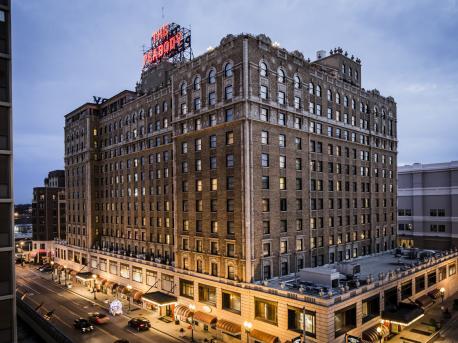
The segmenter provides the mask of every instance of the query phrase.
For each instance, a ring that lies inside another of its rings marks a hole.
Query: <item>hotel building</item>
[[[100,290],[109,292],[132,285],[132,299],[164,316],[188,319],[195,308],[194,319],[202,329],[215,330],[224,341],[276,342],[295,339],[303,329],[301,311],[305,305],[307,330],[311,342],[344,341],[347,333],[361,337],[363,331],[378,323],[385,304],[381,300],[370,321],[363,321],[363,302],[390,287],[396,289],[396,302],[402,298],[396,285],[408,280],[386,268],[351,285],[333,281],[326,287],[300,285],[299,280],[309,277],[312,268],[326,279],[335,277],[336,270],[352,261],[372,261],[374,255],[389,259],[396,245],[396,191],[397,119],[395,99],[361,87],[361,61],[338,48],[326,53],[320,50],[315,61],[306,60],[299,51],[289,52],[275,44],[265,35],[229,35],[222,39],[220,45],[193,59],[176,63],[164,61],[143,70],[135,91],[126,90],[110,98],[84,104],[65,116],[65,155],[67,222],[67,238],[56,245],[56,269],[72,269],[68,276],[84,273],[100,275]],[[254,325],[247,337],[243,325],[246,320]],[[432,270],[438,266],[436,260],[427,264]]]

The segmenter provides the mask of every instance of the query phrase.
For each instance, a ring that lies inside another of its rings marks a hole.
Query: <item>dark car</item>
[[[97,313],[91,313],[89,316],[89,321],[94,324],[103,324],[109,322],[110,318],[107,315],[96,312]]]
[[[54,271],[52,270],[54,269],[49,266],[41,268],[40,267],[39,271],[44,273],[48,273]]]
[[[78,329],[83,333],[89,332],[93,330],[94,328],[88,320],[81,318],[75,320],[73,325],[74,327],[74,328]]]
[[[150,321],[143,317],[136,317],[129,320],[128,325],[128,326],[133,328],[137,330],[138,331],[144,331],[148,330],[151,326]]]
[[[37,267],[37,270],[41,271],[42,269],[47,268],[52,266],[48,263],[44,263],[46,264],[43,264]]]

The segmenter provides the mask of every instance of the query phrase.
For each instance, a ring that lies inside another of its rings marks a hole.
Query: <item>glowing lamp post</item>
[[[194,312],[196,308],[194,304],[189,304],[188,306],[191,311],[191,342],[194,342]]]
[[[441,302],[443,303],[445,295],[445,288],[444,287],[440,288],[440,290]]]
[[[51,274],[51,280],[54,281],[54,267],[53,269],[54,265],[54,261],[51,261],[50,264],[52,269]]]
[[[64,266],[64,283],[66,287],[67,285],[67,266]],[[60,282],[60,275],[59,277],[59,284]]]
[[[243,325],[245,329],[245,331],[247,335],[247,342],[249,342],[249,336],[252,329],[253,325],[251,322],[247,321],[246,320],[243,324]]]

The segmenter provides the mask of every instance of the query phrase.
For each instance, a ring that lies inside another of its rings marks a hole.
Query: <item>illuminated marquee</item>
[[[183,60],[186,56],[186,54],[191,54],[191,34],[189,29],[184,28],[179,25],[174,23],[164,25],[156,31],[152,33],[151,40],[151,48],[144,53],[144,63],[143,67],[146,68],[152,65],[156,64],[165,59],[172,59],[174,63]]]

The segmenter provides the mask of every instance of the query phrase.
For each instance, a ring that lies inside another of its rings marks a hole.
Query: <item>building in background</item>
[[[0,271],[0,323],[0,343],[16,342],[15,274],[13,267],[13,261],[15,250],[15,246],[13,226],[14,200],[13,202],[12,166],[13,162],[12,145],[12,136],[11,61],[11,5],[9,0],[1,0],[0,3],[0,223]]]
[[[363,90],[361,62],[339,48],[327,54],[320,50],[315,61],[306,60],[300,52],[281,49],[264,35],[227,35],[217,47],[194,59],[175,64],[165,61],[144,69],[136,92],[126,90],[110,98],[84,104],[65,116],[65,160],[67,215],[67,240],[55,245],[57,265],[96,274],[119,285],[131,285],[139,291],[153,290],[170,301],[163,306],[155,296],[138,297],[161,315],[187,316],[190,303],[202,314],[200,321],[208,321],[208,313],[222,324],[220,329],[239,337],[242,321],[254,321],[259,341],[280,337],[282,341],[298,336],[302,308],[308,300],[305,289],[298,287],[288,299],[285,283],[306,267],[316,267],[331,278],[333,274],[331,266],[374,254],[385,254],[396,246],[396,154],[397,149],[396,104],[392,97],[384,97],[376,90]],[[334,322],[334,315],[341,307],[314,299],[307,330],[319,341],[340,340],[361,321],[355,307],[350,314],[341,315],[354,317],[355,326]],[[321,291],[319,297],[335,296]]]
[[[65,200],[63,196],[65,189],[65,174],[64,170],[50,171],[47,178],[45,178],[43,187],[35,187],[33,190],[32,213],[32,250],[29,255],[29,259],[33,259],[37,262],[40,261],[40,256],[47,256],[51,253],[53,244],[55,239],[65,239],[65,231],[60,230],[62,224],[65,225],[65,209]],[[60,232],[63,236],[58,236]]]
[[[398,227],[399,241],[401,246],[444,250],[453,248],[458,246],[458,161],[427,164],[416,163],[399,167],[398,172]]]

